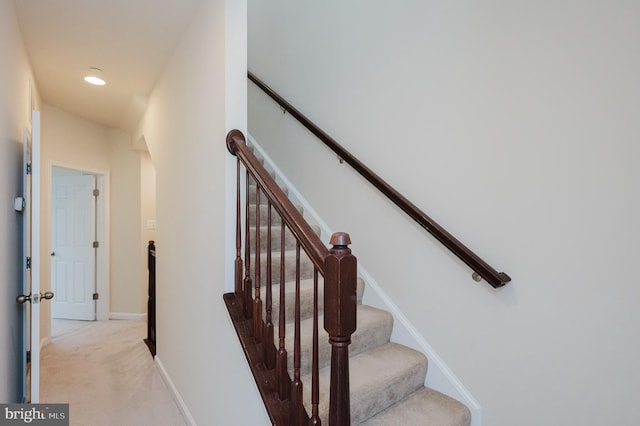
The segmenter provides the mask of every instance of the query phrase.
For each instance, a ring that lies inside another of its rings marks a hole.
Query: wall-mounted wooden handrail
[[[505,273],[497,271],[437,223],[405,197],[365,165],[325,132],[252,73],[248,71],[248,78],[312,133],[341,158],[415,221],[465,263],[478,275],[484,279],[495,288],[502,287],[512,279]]]

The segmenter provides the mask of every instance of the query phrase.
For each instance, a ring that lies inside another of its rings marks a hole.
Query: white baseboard
[[[363,303],[388,311],[394,316],[394,323],[391,341],[410,347],[425,354],[428,360],[428,368],[425,385],[454,398],[465,404],[471,413],[471,421],[470,426],[482,426],[482,408],[479,403],[462,383],[448,366],[396,305],[364,268],[359,265],[358,273],[363,279],[367,287],[371,292],[365,292]]]
[[[112,312],[110,313],[109,314],[109,319],[112,320],[133,320],[146,321],[147,315],[146,313],[116,313]]]
[[[165,382],[185,421],[188,426],[197,426],[197,424],[192,416],[189,411],[185,403],[171,379],[168,373],[164,367],[158,355],[157,354],[154,358],[156,366],[157,366],[161,376]]]

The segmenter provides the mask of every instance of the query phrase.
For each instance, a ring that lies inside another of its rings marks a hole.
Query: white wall
[[[110,248],[109,255],[110,296],[102,294],[99,303],[107,305],[105,311],[109,313],[142,315],[146,309],[146,300],[143,295],[142,265],[146,262],[138,248],[141,237],[140,217],[141,213],[140,182],[140,152],[132,150],[131,138],[119,130],[111,129],[45,104],[42,111],[43,179],[42,258],[49,259],[50,245],[50,195],[51,191],[50,172],[53,164],[104,175],[106,190],[101,193],[107,209],[107,227],[110,231],[108,236]],[[50,262],[42,262],[42,288],[50,288]],[[43,338],[50,334],[49,307],[43,303]]]
[[[0,62],[0,261],[0,338],[2,348],[0,352],[0,402],[20,402],[17,390],[22,380],[22,372],[15,366],[17,354],[22,352],[21,317],[22,307],[15,302],[16,296],[22,292],[21,216],[13,210],[13,198],[22,195],[22,141],[23,127],[29,126],[30,107],[40,108],[36,85],[32,83],[32,73],[17,23],[13,2],[2,0],[0,4],[0,54],[3,58]]]
[[[640,203],[638,197],[640,137],[640,56],[638,51],[640,4],[633,2],[484,2],[480,3],[421,1],[290,2],[249,0],[249,68],[482,257],[514,279],[500,291],[472,281],[468,269],[309,136],[250,84],[250,131],[333,229],[350,232],[355,254],[482,405],[485,425],[634,425],[640,413],[637,360],[640,354],[637,271]]]
[[[67,163],[77,169],[83,167],[87,170],[103,170],[108,171],[110,167],[109,142],[109,129],[103,126],[62,110],[46,103],[42,108],[43,120],[43,163],[46,167],[45,162]]]
[[[41,124],[42,128],[42,139],[41,204],[42,208],[41,225],[41,285],[42,291],[51,289],[51,273],[50,254],[52,250],[51,243],[51,175],[53,166],[59,166],[101,174],[108,174],[110,168],[108,142],[108,130],[104,127],[66,112],[45,103],[42,108]],[[44,303],[41,307],[41,339],[47,339],[51,333],[51,313],[50,304]],[[105,303],[104,298],[98,303]]]
[[[156,222],[156,171],[148,151],[142,151],[140,154],[140,187],[141,209],[141,239],[140,250],[142,261],[140,265],[141,277],[141,295],[144,306],[144,310],[146,313],[146,305],[148,298],[148,266],[147,262],[148,250],[148,242],[152,240],[156,241],[156,232],[155,228],[150,221]]]
[[[109,129],[109,139],[108,144],[110,152],[111,180],[111,242],[112,246],[110,276],[111,280],[110,303],[110,312],[116,314],[142,314],[146,312],[145,284],[143,276],[146,259],[139,249],[142,231],[140,219],[142,213],[141,174],[141,153],[132,149],[132,141],[130,136],[118,129]]]
[[[225,51],[225,2],[221,0],[205,0],[149,98],[149,106],[140,127],[156,169],[157,199],[157,354],[196,424],[268,424],[264,409],[223,303],[226,269],[234,267],[226,264],[225,230],[226,212],[225,198],[227,153],[225,145],[226,100]]]

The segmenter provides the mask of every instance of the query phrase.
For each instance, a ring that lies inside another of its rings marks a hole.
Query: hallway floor
[[[40,399],[42,403],[70,403],[70,426],[181,426],[185,424],[180,412],[143,341],[146,334],[146,321],[115,320],[95,322],[84,321],[52,320],[52,341],[43,348],[41,355],[41,384]]]

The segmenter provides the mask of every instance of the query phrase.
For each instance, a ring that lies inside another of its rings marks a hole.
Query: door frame
[[[53,167],[60,167],[80,171],[97,176],[97,187],[100,192],[97,202],[97,233],[100,244],[97,254],[97,279],[96,288],[100,298],[96,302],[96,321],[109,320],[110,280],[110,214],[110,202],[109,171],[92,168],[76,164],[50,160],[47,166],[48,175],[46,193],[46,202],[47,210],[46,214],[47,232],[45,236],[47,243],[42,245],[44,250],[42,255],[48,259],[52,249],[51,244],[52,216],[52,197]],[[47,262],[47,284],[51,284],[51,262]],[[49,325],[51,321],[51,309],[49,315]]]

